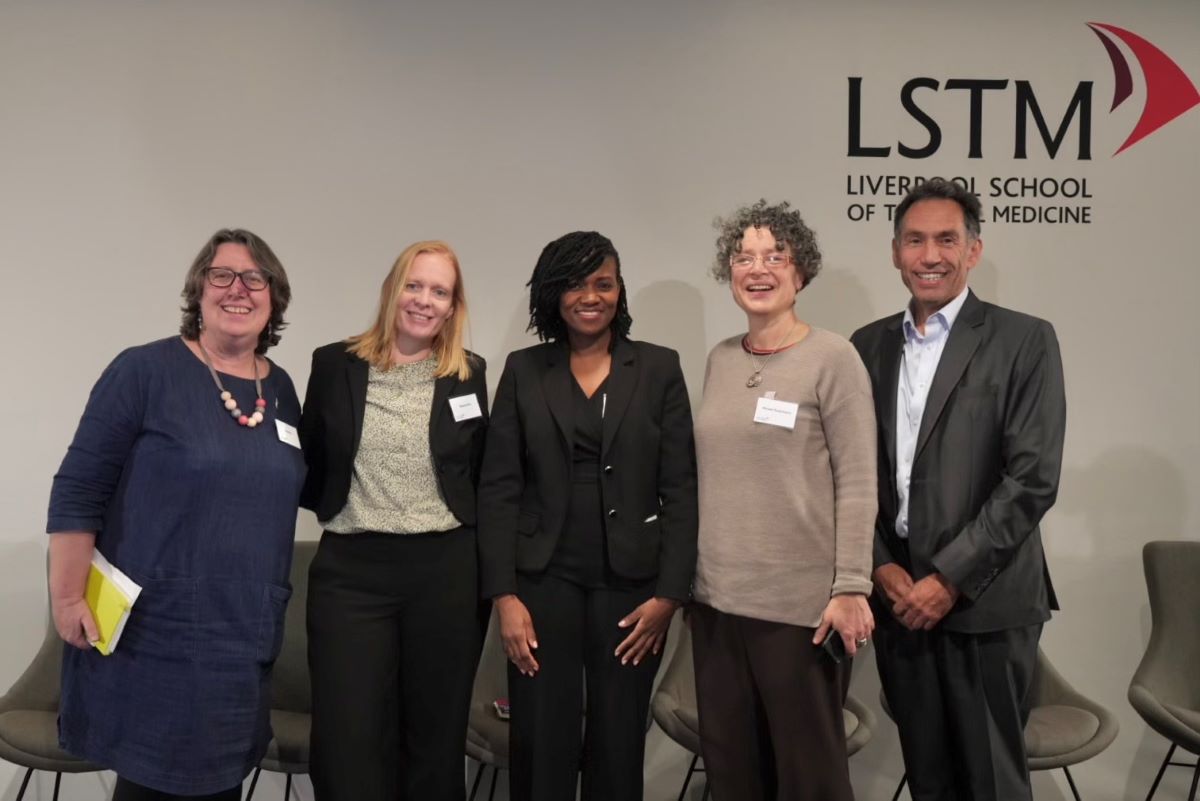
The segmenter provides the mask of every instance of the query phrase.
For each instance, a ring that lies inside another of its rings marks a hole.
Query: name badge
[[[296,427],[276,418],[275,421],[279,440],[298,449],[302,447]]]
[[[754,417],[754,422],[776,426],[793,430],[798,412],[799,404],[765,397],[761,397],[757,400],[756,411]]]
[[[449,404],[456,422],[477,418],[482,416],[482,411],[479,405],[476,395],[474,393],[466,395],[452,398],[449,399]]]

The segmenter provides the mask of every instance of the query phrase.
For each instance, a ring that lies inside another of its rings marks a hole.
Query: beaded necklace
[[[266,402],[263,396],[261,381],[258,369],[257,356],[253,361],[253,370],[257,397],[255,401],[255,411],[249,415],[244,414],[230,392],[224,388],[207,352],[198,336],[196,341],[204,362],[219,392],[224,407],[241,426],[253,428],[263,422]]]

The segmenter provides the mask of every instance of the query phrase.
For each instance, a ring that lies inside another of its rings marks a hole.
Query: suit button
[[[607,514],[609,518],[616,518],[617,514],[617,510],[615,509],[610,509]]]
[[[612,465],[605,465],[603,468],[603,473],[607,474],[611,474],[613,472],[613,468]]]

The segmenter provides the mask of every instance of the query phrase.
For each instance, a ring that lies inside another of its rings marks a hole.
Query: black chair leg
[[[285,790],[284,801],[290,801],[291,796],[292,778],[292,774],[286,772],[285,786]]]
[[[61,779],[62,775],[61,772],[55,772],[55,781],[52,799],[52,801],[58,801]]]
[[[17,801],[21,801],[23,797],[33,772],[33,768],[29,767],[22,781],[16,800]]]
[[[255,769],[248,792],[245,797],[245,801],[250,801],[254,793],[259,776],[261,772],[261,765]]]
[[[468,801],[474,801],[486,766],[483,762],[480,762],[475,778],[472,785]]]
[[[1063,766],[1063,770],[1066,777],[1075,800],[1076,801],[1082,801],[1079,793],[1067,766]]]
[[[1166,755],[1154,780],[1145,801],[1150,801],[1157,789],[1164,773],[1176,748],[1176,744],[1172,744]]]
[[[1198,759],[1191,784],[1188,801],[1195,801],[1197,793],[1198,785],[1200,785],[1200,759]]]
[[[698,754],[693,756],[693,760],[691,762],[679,795],[678,801],[684,801],[685,795],[691,779],[696,770],[696,766],[700,757]]]
[[[898,801],[902,792],[906,785],[907,779],[907,773],[903,774],[892,798],[892,801]]]
[[[490,786],[488,801],[494,801],[494,796],[497,784],[499,769],[497,766],[493,766],[493,774]]]

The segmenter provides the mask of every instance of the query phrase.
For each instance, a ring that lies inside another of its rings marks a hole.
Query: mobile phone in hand
[[[836,664],[840,664],[847,656],[844,642],[841,636],[836,629],[831,628],[825,639],[821,644],[821,647],[828,657]]]

